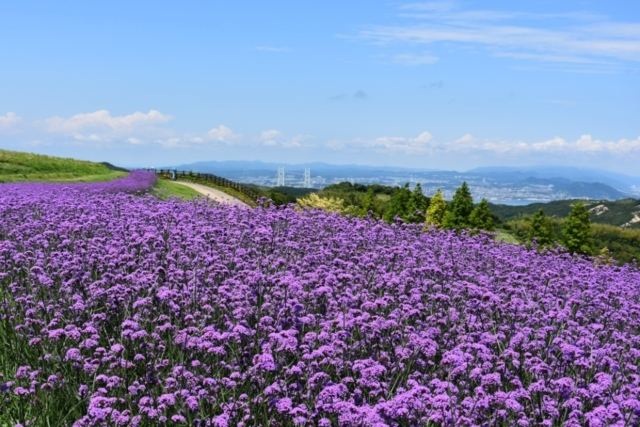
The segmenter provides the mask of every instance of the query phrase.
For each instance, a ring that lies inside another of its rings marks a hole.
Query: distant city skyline
[[[597,168],[640,176],[640,21],[640,3],[624,1],[569,0],[562,2],[536,1],[530,2],[482,1],[391,2],[356,0],[345,2],[238,1],[234,2],[83,2],[76,0],[54,3],[37,0],[0,3],[0,36],[5,41],[0,76],[0,148],[108,162],[123,166],[176,164],[207,160],[257,160],[286,163],[322,162],[464,171],[481,166],[565,165]]]

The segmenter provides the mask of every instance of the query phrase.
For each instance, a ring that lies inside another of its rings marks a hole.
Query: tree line
[[[575,202],[565,219],[551,218],[541,207],[535,214],[504,222],[493,212],[489,203],[484,198],[476,205],[466,181],[459,187],[450,201],[445,201],[441,190],[430,196],[425,196],[419,183],[412,189],[408,183],[403,186],[368,185],[346,182],[327,186],[320,191],[308,189],[270,188],[265,194],[273,203],[280,205],[295,203],[302,207],[319,208],[347,215],[379,218],[390,223],[401,221],[407,223],[424,224],[425,228],[434,227],[440,229],[455,230],[470,229],[473,234],[481,230],[492,232],[498,230],[514,237],[517,242],[537,250],[560,246],[572,253],[580,254],[609,256],[610,250],[619,262],[629,262],[640,257],[640,231],[623,229],[608,225],[591,223],[589,212],[583,202]]]
[[[469,229],[489,231],[495,231],[495,219],[487,201],[483,199],[478,205],[474,206],[473,198],[466,181],[458,188],[450,202],[445,202],[441,189],[432,197],[425,196],[420,182],[412,190],[409,183],[401,187],[392,187],[376,184],[372,185],[354,184],[344,182],[327,187],[321,191],[297,198],[297,204],[303,207],[318,208],[358,216],[370,216],[380,218],[389,223],[400,221],[446,229]]]
[[[503,229],[516,237],[521,243],[540,251],[553,247],[562,246],[572,253],[593,255],[610,262],[612,257],[619,263],[629,263],[640,258],[640,230],[634,229],[627,229],[607,224],[592,223],[588,209],[582,201],[577,201],[572,206],[571,210],[565,219],[559,219],[548,216],[542,208],[533,215],[507,221],[501,225]]]

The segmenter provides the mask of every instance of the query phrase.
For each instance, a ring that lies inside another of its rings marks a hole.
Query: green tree
[[[469,223],[472,228],[479,230],[491,231],[495,231],[495,226],[494,221],[493,214],[486,199],[483,198],[481,202],[477,205],[471,213],[469,217]]]
[[[363,199],[362,206],[363,214],[364,216],[368,215],[369,211],[375,211],[375,202],[376,198],[373,187],[369,187]]]
[[[535,238],[537,244],[543,247],[549,246],[553,244],[553,224],[550,218],[545,215],[544,211],[541,207],[532,217],[530,228],[527,237],[527,244],[529,248]]]
[[[448,207],[448,211],[444,223],[444,227],[448,229],[456,229],[469,228],[470,224],[470,215],[474,208],[473,203],[473,198],[466,182],[463,182],[462,186],[455,191],[453,198]]]
[[[411,192],[409,187],[409,183],[406,183],[404,187],[398,187],[392,195],[384,215],[384,220],[388,222],[394,222],[395,217],[399,217],[406,221],[408,214],[407,210],[409,201],[411,196]]]
[[[301,208],[322,209],[331,212],[338,212],[344,215],[348,214],[355,216],[357,213],[357,208],[352,205],[346,205],[343,199],[331,197],[321,197],[315,193],[311,193],[304,197],[297,199],[297,203]]]
[[[435,195],[431,199],[428,207],[426,213],[425,225],[430,226],[432,225],[438,227],[442,226],[446,217],[447,209],[446,203],[442,194],[442,190],[438,189]]]
[[[582,201],[578,201],[573,207],[567,218],[564,222],[562,231],[564,238],[564,245],[571,253],[582,253],[591,254],[592,250],[591,225],[589,213]]]
[[[288,195],[270,188],[267,194],[267,198],[271,200],[273,204],[278,205],[283,205],[296,202],[296,197]]]
[[[424,196],[420,182],[414,188],[414,189],[411,193],[409,200],[407,204],[407,222],[416,223],[421,223],[425,221],[425,217],[427,209],[429,204],[429,200]]]
[[[603,247],[594,261],[595,266],[608,265],[612,265],[613,259],[609,250],[607,246]]]

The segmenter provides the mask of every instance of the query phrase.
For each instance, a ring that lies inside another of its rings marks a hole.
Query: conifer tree
[[[495,231],[495,226],[492,212],[486,199],[483,198],[481,202],[477,205],[471,213],[469,219],[470,227],[479,230],[491,231]]]
[[[424,196],[420,182],[414,188],[414,189],[411,193],[407,206],[407,222],[416,223],[420,223],[424,222],[426,213],[428,206],[428,199]]]
[[[365,216],[368,215],[369,211],[374,211],[375,205],[375,195],[374,191],[372,187],[369,187],[364,197],[362,204],[363,209],[363,213]]]
[[[435,195],[431,198],[428,209],[427,207],[425,224],[428,226],[431,225],[439,227],[443,225],[446,215],[447,211],[447,207],[441,189],[438,189]]]
[[[573,207],[563,225],[564,246],[572,253],[583,253],[592,254],[591,241],[591,225],[589,213],[582,201],[578,201]]]
[[[448,210],[444,224],[445,228],[454,229],[469,228],[470,215],[474,208],[473,205],[473,199],[469,189],[467,183],[463,182],[462,186],[455,191],[453,198],[448,207]]]
[[[406,183],[404,187],[396,189],[392,195],[384,215],[384,220],[388,222],[394,222],[395,217],[399,217],[406,221],[407,217],[407,210],[409,201],[411,196],[411,192],[409,188],[409,183]]]
[[[533,242],[534,238],[539,246],[543,247],[553,245],[553,224],[550,218],[545,215],[544,211],[541,207],[533,216],[531,222],[531,226],[527,238],[527,244],[530,246]]]
[[[607,265],[612,265],[613,261],[613,259],[609,250],[608,247],[604,246],[601,250],[598,256],[595,260],[594,262],[596,266]]]

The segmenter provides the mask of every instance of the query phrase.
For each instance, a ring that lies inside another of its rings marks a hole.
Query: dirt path
[[[232,205],[237,205],[249,207],[248,205],[240,200],[221,191],[216,189],[199,184],[190,182],[178,181],[173,181],[174,183],[186,186],[191,188],[198,192],[211,198],[211,199]]]

